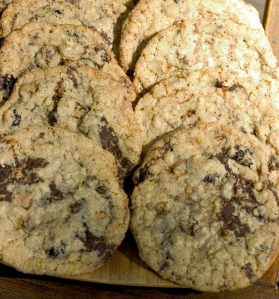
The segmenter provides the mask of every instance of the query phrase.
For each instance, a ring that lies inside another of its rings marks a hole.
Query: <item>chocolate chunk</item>
[[[247,134],[247,132],[244,127],[241,127],[239,128],[242,133]]]
[[[247,159],[244,158],[245,154],[250,150],[248,149],[240,150],[238,147],[237,150],[235,154],[230,158],[234,160],[238,163],[238,164],[249,167],[254,164],[253,163],[251,160]]]
[[[98,257],[102,257],[100,258],[105,259],[107,258],[115,251],[116,247],[114,244],[107,244],[103,236],[99,237],[96,236],[92,233],[90,231],[86,223],[83,224],[83,225],[85,229],[84,235],[83,236],[77,235],[77,238],[81,240],[86,248],[85,252],[86,251],[87,251],[91,252],[95,250],[98,251]]]
[[[4,90],[5,91],[5,95],[0,103],[0,106],[2,106],[6,100],[7,100],[11,93],[14,85],[16,81],[16,78],[13,77],[13,75],[10,75],[10,77],[7,73],[6,75],[0,77],[0,90]]]
[[[63,242],[61,242],[61,244],[59,246],[53,247],[50,249],[46,251],[49,256],[55,258],[66,258],[68,255],[66,251],[66,244]]]
[[[96,46],[94,49],[94,50],[97,54],[99,51],[105,50],[104,46]]]
[[[222,219],[226,222],[228,222],[231,218],[235,212],[235,208],[230,202],[226,202],[228,203],[222,208],[221,213]]]
[[[49,202],[51,204],[54,200],[54,202],[63,200],[65,198],[65,194],[60,190],[59,190],[54,182],[50,182],[49,184],[50,192],[51,192],[50,196],[48,196],[45,200]]]
[[[77,72],[75,68],[70,66],[70,68],[69,66],[67,70],[66,74],[67,73],[69,78],[72,80],[73,84],[73,85],[76,89],[78,86],[77,81],[73,73],[76,72]]]
[[[222,164],[226,164],[228,160],[229,156],[228,155],[228,150],[224,148],[222,148],[222,152],[217,154],[216,157]]]
[[[143,167],[142,169],[141,167],[137,173],[137,177],[134,179],[134,183],[136,186],[141,183],[145,181],[151,174],[149,171],[148,167]]]
[[[216,157],[224,166],[227,171],[232,177],[237,178],[237,176],[232,170],[229,166],[228,161],[229,158],[228,149],[224,148],[222,148],[222,152],[216,155]]]
[[[118,145],[118,138],[113,128],[109,127],[107,122],[105,118],[101,118],[101,123],[102,121],[103,125],[99,130],[99,134],[101,141],[102,147],[112,153],[120,163],[120,167],[118,169],[118,176],[120,179],[127,175],[134,169],[135,165],[129,160],[125,157],[123,157],[123,155]]]
[[[38,158],[27,158],[29,159],[24,159],[20,161],[16,160],[15,166],[8,165],[0,166],[0,201],[6,201],[11,202],[12,198],[12,192],[8,191],[7,188],[8,184],[15,182],[20,184],[24,184],[31,185],[40,181],[41,181],[37,174],[29,172],[35,168],[42,168],[46,167],[48,163],[44,159]],[[21,171],[22,177],[20,174]]]
[[[11,192],[7,190],[7,185],[9,185],[5,183],[1,183],[0,186],[0,201],[4,201],[11,202],[12,200],[12,192]]]
[[[21,121],[21,117],[18,113],[17,115],[17,110],[15,109],[13,109],[13,111],[15,119],[12,124],[12,126],[19,126]]]
[[[159,265],[159,270],[162,271],[169,267],[169,262],[166,261],[162,263]]]
[[[203,180],[205,183],[210,184],[214,184],[217,177],[218,179],[219,175],[215,174],[210,174],[206,176]]]
[[[250,229],[247,224],[243,223],[242,224],[240,220],[235,214],[234,216],[235,211],[235,207],[233,206],[231,202],[226,202],[228,201],[224,200],[225,203],[221,210],[220,214],[218,216],[217,214],[217,219],[223,221],[224,223],[219,232],[221,236],[227,235],[227,231],[232,231],[235,235],[237,237],[243,237],[248,233],[250,232]]]
[[[105,32],[101,30],[99,31],[93,26],[89,26],[87,27],[91,29],[91,30],[99,32],[99,33],[103,38],[109,45],[112,45],[112,43],[110,39],[107,34],[106,32],[105,34]]]
[[[54,10],[54,12],[59,14],[62,15],[64,13],[59,10]]]
[[[106,52],[102,54],[101,57],[102,61],[105,62],[110,62],[111,60],[111,58],[108,53],[107,54]]]
[[[81,198],[81,199],[77,201],[69,207],[71,211],[71,213],[76,214],[74,213],[78,213],[81,210],[85,203],[85,199]]]
[[[278,206],[279,208],[279,198],[276,190],[273,190],[274,186],[274,184],[272,182],[268,181],[266,183],[266,188],[270,190],[273,194],[276,200]]]
[[[12,172],[12,166],[8,165],[4,165],[6,166],[1,167],[3,166],[0,166],[0,181],[1,183],[7,180],[11,176]]]
[[[105,46],[98,46],[94,48],[94,49],[96,53],[100,51],[104,51],[104,53],[102,53],[101,58],[103,62],[109,62],[111,61],[111,57],[110,56],[106,51],[104,47]]]
[[[28,175],[28,171],[29,172],[34,169],[39,168],[44,168],[50,163],[41,158],[28,158],[27,160],[25,159],[19,163],[18,161],[17,167],[24,165],[22,172],[24,176]]]
[[[31,186],[32,185],[36,183],[41,182],[41,178],[35,173],[31,173],[30,175],[25,178],[27,179],[24,179],[23,184],[26,184]]]
[[[251,267],[251,264],[247,264],[241,268],[245,273],[249,279],[251,281],[255,281],[255,276],[253,271]]]
[[[270,172],[273,171],[277,171],[279,168],[279,163],[273,155],[271,155],[268,162],[268,169]]]
[[[112,43],[107,33],[101,30],[100,32],[99,30],[100,35],[106,40],[109,45],[112,45]]]
[[[107,199],[111,198],[110,197],[109,192],[105,185],[102,183],[100,181],[95,189],[101,196]]]
[[[215,85],[215,87],[219,88],[223,88],[224,86],[223,82],[220,82],[217,78]]]

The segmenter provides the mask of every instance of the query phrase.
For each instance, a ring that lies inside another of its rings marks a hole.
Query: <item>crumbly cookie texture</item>
[[[249,80],[242,79],[231,73],[214,69],[208,69],[204,70],[200,70],[189,73],[185,72],[180,73],[175,76],[165,80],[154,86],[152,90],[139,100],[135,109],[135,113],[139,123],[140,128],[143,134],[143,143],[145,152],[151,145],[165,134],[179,127],[189,125],[194,125],[199,122],[213,122],[217,121],[224,124],[230,124],[239,129],[245,134],[249,134],[257,138],[262,142],[270,146],[277,156],[279,153],[279,133],[278,111],[269,103],[269,99],[263,95]]]
[[[140,256],[149,266],[163,277],[181,285],[203,291],[231,290],[248,286],[251,282],[255,282],[269,267],[276,256],[278,249],[278,220],[279,214],[278,185],[279,163],[265,146],[231,126],[225,126],[215,123],[201,123],[194,127],[186,127],[178,129],[159,142],[150,150],[141,167],[135,172],[134,179],[136,186],[131,197],[131,228],[139,249]]]
[[[56,25],[43,22],[37,23],[29,23],[19,30],[14,31],[6,38],[4,43],[0,50],[0,105],[4,103],[9,96],[12,90],[14,82],[21,76],[30,71],[39,68],[44,69],[50,67],[68,65],[73,62],[90,66],[108,73],[121,83],[130,94],[129,98],[131,101],[135,100],[136,94],[132,83],[118,64],[106,41],[102,38],[98,32],[95,32],[83,26],[67,25]]]
[[[0,199],[0,235],[1,241],[0,250],[1,262],[14,267],[24,273],[54,275],[73,275],[89,272],[101,266],[122,242],[128,227],[129,219],[128,198],[115,179],[115,173],[116,169],[113,156],[88,138],[59,128],[31,127],[16,132],[0,140],[0,146],[1,152],[0,165],[1,194]]]
[[[120,45],[120,62],[125,71],[129,69],[134,69],[135,64],[142,50],[146,45],[149,39],[153,37],[158,32],[169,27],[182,20],[204,18],[217,19],[215,18],[226,19],[232,19],[240,23],[244,23],[253,28],[263,30],[257,10],[252,6],[241,0],[155,0],[141,0],[132,11],[123,24]]]
[[[121,180],[136,166],[141,152],[142,144],[141,132],[134,114],[131,103],[127,98],[127,94],[120,83],[114,80],[110,75],[94,69],[88,66],[72,67],[64,66],[29,72],[18,80],[9,99],[0,109],[0,135],[7,134],[17,129],[35,125],[41,126],[48,125],[64,128],[74,132],[79,132],[92,139],[114,155],[117,161],[119,179]]]
[[[141,54],[137,62],[134,77],[134,84],[138,92],[149,89],[157,83],[184,70],[191,71],[206,68],[218,68],[222,70],[235,73],[240,77],[249,79],[261,90],[263,94],[271,97],[278,106],[279,74],[278,62],[272,51],[271,47],[266,37],[262,31],[250,28],[243,24],[239,24],[231,20],[220,20],[200,19],[186,21],[162,31],[152,38]]]
[[[57,24],[62,24],[83,25],[89,27],[93,30],[98,31],[102,36],[106,40],[117,55],[120,36],[120,30],[126,16],[129,11],[126,6],[117,1],[111,0],[104,0],[100,1],[96,0],[76,0],[72,1],[50,0],[19,0],[10,4],[3,13],[0,20],[0,25],[2,32],[2,37],[6,37],[11,31],[22,28],[26,23],[33,22],[38,22],[42,21]]]

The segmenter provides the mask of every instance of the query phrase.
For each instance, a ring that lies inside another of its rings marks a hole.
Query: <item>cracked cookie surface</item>
[[[279,154],[279,123],[277,119],[278,111],[269,103],[269,99],[262,94],[250,81],[240,78],[234,74],[214,69],[208,69],[204,70],[200,70],[189,73],[185,72],[180,73],[175,76],[160,82],[148,93],[142,97],[136,105],[135,112],[141,129],[143,133],[143,139],[144,151],[146,151],[150,145],[167,133],[181,126],[194,125],[199,122],[213,122],[217,121],[224,124],[230,124],[239,129],[243,132],[258,138],[262,142],[272,147],[275,153]]]
[[[237,23],[231,20],[220,20],[201,19],[195,20],[184,21],[158,33],[148,44],[142,52],[137,62],[134,75],[134,84],[138,92],[143,92],[150,89],[154,85],[165,79],[184,71],[192,71],[207,68],[216,68],[237,74],[239,77],[251,80],[254,85],[265,95],[270,97],[273,102],[278,106],[279,74],[278,62],[272,51],[271,47],[266,37],[262,31],[250,28],[246,25]]]
[[[150,149],[141,166],[134,175],[135,188],[131,197],[131,229],[139,249],[140,256],[149,266],[163,277],[183,286],[203,291],[218,291],[227,289],[231,290],[248,286],[252,282],[261,277],[270,266],[277,254],[279,237],[278,232],[279,202],[278,193],[279,163],[265,146],[234,128],[216,123],[201,123],[194,127],[190,126],[178,129],[157,143]]]
[[[4,43],[0,50],[0,96],[3,98],[0,104],[5,102],[13,88],[13,83],[21,76],[34,69],[43,69],[57,66],[68,65],[73,62],[90,66],[108,73],[121,83],[126,90],[130,93],[130,100],[133,101],[136,95],[132,83],[118,64],[105,40],[97,33],[83,26],[65,25],[57,25],[40,22],[25,25],[22,29],[14,31],[6,38]]]
[[[25,273],[53,275],[71,275],[89,272],[101,266],[121,243],[127,230],[129,221],[128,198],[115,179],[116,169],[113,156],[88,138],[59,128],[33,127],[20,130],[0,140],[1,157],[0,162],[0,231],[1,243],[0,248],[1,262],[17,269]]]
[[[22,76],[15,85],[12,95],[0,109],[0,134],[7,134],[20,128],[36,125],[42,126],[47,125],[64,128],[74,132],[79,132],[92,139],[115,156],[118,168],[118,176],[121,181],[131,172],[138,162],[142,146],[141,134],[132,106],[122,85],[107,74],[88,66],[72,67],[63,66],[34,71]]]
[[[182,20],[204,18],[217,19],[215,18],[226,19],[232,19],[240,23],[243,23],[255,28],[263,30],[257,10],[252,6],[243,1],[235,0],[155,0],[151,1],[147,0],[141,0],[131,12],[123,24],[120,45],[120,61],[124,70],[133,69],[142,49],[146,46],[147,42],[158,32],[169,27]]]

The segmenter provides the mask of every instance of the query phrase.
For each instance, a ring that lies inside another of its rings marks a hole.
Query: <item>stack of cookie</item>
[[[260,277],[272,263],[278,251],[279,233],[279,199],[278,195],[279,167],[278,109],[279,73],[278,63],[266,38],[256,10],[241,0],[140,0],[134,8],[132,0],[18,0],[5,2],[0,20],[2,43],[0,51],[0,145],[1,154],[0,175],[1,180],[0,211],[1,261],[27,273],[68,276],[89,272],[101,266],[123,241],[129,224],[128,197],[121,187],[137,165],[133,178],[135,185],[131,198],[131,228],[143,260],[163,277],[186,287],[209,291],[230,290],[246,286]],[[145,157],[139,164],[141,153]]]
[[[102,265],[121,243],[128,229],[130,214],[127,195],[122,188],[125,179],[138,163],[142,146],[141,133],[132,106],[136,93],[132,83],[116,60],[120,27],[131,6],[131,1],[97,1],[93,0],[67,1],[56,1],[52,0],[38,1],[21,0],[12,2],[4,11],[0,19],[3,42],[0,52],[0,83],[1,153],[0,234],[2,239],[0,246],[1,261],[26,273],[54,275],[76,275],[92,271]]]
[[[141,96],[135,108],[143,138],[143,153],[145,157],[136,171],[133,179],[136,186],[131,196],[131,229],[139,249],[140,256],[149,266],[163,277],[181,285],[203,291],[231,290],[247,286],[263,275],[277,255],[279,235],[279,202],[278,191],[279,175],[278,110],[279,72],[278,63],[265,36],[256,9],[240,0],[140,0],[123,24],[120,46],[120,62],[124,70],[133,74],[133,82],[137,92]]]

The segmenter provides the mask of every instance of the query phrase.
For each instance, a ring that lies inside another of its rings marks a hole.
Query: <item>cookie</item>
[[[42,126],[47,125],[64,128],[74,132],[79,132],[92,139],[114,155],[117,161],[119,181],[123,180],[137,164],[141,152],[142,144],[141,133],[130,102],[126,97],[126,93],[122,85],[107,74],[87,66],[73,67],[62,66],[29,72],[18,80],[9,99],[0,109],[1,120],[0,129],[0,135],[8,134],[15,130],[33,125]]]
[[[191,71],[204,68],[218,68],[222,70],[235,73],[242,78],[247,78],[251,80],[263,94],[268,96],[278,103],[279,75],[279,71],[277,59],[273,54],[271,47],[266,37],[260,30],[252,29],[243,24],[239,24],[230,20],[217,20],[202,19],[198,20],[191,20],[182,22],[158,33],[148,44],[142,52],[140,57],[137,62],[134,77],[134,84],[138,92],[149,89],[160,81],[178,73],[184,70]]]
[[[169,27],[182,20],[204,18],[217,19],[226,19],[230,18],[240,23],[243,23],[263,31],[257,10],[251,5],[247,4],[241,0],[155,0],[151,1],[147,0],[141,0],[132,11],[123,24],[120,45],[120,61],[122,66],[125,71],[129,69],[134,69],[135,64],[142,50],[153,36],[160,31]]]
[[[189,125],[194,125],[199,122],[213,122],[217,121],[224,124],[230,124],[239,129],[244,133],[251,135],[257,138],[262,142],[269,145],[275,153],[279,151],[279,133],[278,111],[273,106],[269,104],[269,99],[262,95],[259,91],[250,81],[240,78],[231,73],[214,69],[208,69],[191,72],[182,72],[173,77],[162,81],[158,84],[148,93],[140,99],[136,106],[135,111],[143,137],[144,153],[149,148],[152,143],[159,139],[167,133],[179,127]]]
[[[278,222],[279,212],[278,185],[279,163],[265,146],[231,126],[226,126],[215,123],[201,123],[194,127],[184,127],[173,132],[152,147],[142,165],[137,171],[134,178],[136,185],[131,197],[131,228],[139,249],[140,256],[149,266],[163,277],[185,287],[193,288],[200,291],[210,291],[231,290],[245,287],[259,279],[272,263],[278,251]]]
[[[128,198],[115,179],[115,165],[113,156],[88,138],[59,128],[31,127],[13,133],[0,141],[1,155],[0,171],[1,175],[0,210],[1,219],[0,226],[0,246],[1,262],[11,266],[25,273],[53,275],[72,275],[90,272],[102,265],[121,243],[128,227],[129,217]]]
[[[85,64],[111,74],[116,80],[120,82],[130,95],[126,97],[131,101],[135,100],[136,94],[132,83],[118,64],[105,40],[99,34],[83,26],[67,25],[56,25],[42,22],[30,23],[26,25],[21,29],[14,31],[6,38],[4,43],[0,50],[0,105],[4,103],[9,96],[12,90],[14,82],[22,75],[34,69],[39,68],[45,69],[45,68],[64,65],[68,65],[73,62],[78,62],[79,65]]]
[[[62,0],[20,0],[13,3],[11,3],[3,13],[0,20],[0,26],[2,30],[2,37],[6,37],[11,31],[22,28],[26,23],[33,22],[40,22],[42,21],[57,24],[62,24],[83,25],[89,27],[93,30],[99,32],[102,36],[110,45],[117,55],[118,41],[120,38],[120,29],[125,17],[128,12],[127,7],[119,2],[110,0],[101,1],[95,0],[61,1]]]

